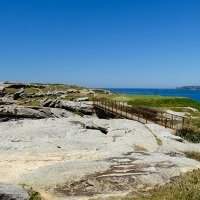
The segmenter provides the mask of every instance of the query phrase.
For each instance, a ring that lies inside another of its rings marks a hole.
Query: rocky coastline
[[[125,119],[108,119],[98,118],[93,109],[91,98],[101,93],[109,95],[107,91],[84,88],[59,84],[36,84],[14,83],[7,82],[0,85],[0,180],[0,197],[9,200],[29,200],[31,195],[30,190],[36,191],[40,194],[42,199],[51,200],[62,200],[67,199],[72,200],[107,199],[112,196],[117,197],[123,196],[131,193],[134,196],[141,192],[162,184],[168,183],[171,179],[178,176],[183,173],[200,167],[200,162],[187,158],[184,153],[193,151],[200,152],[200,144],[192,144],[179,137],[174,135],[174,131],[154,124],[142,124],[138,122]]]

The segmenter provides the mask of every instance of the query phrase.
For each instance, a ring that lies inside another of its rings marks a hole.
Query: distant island
[[[182,89],[195,90],[200,90],[200,86],[182,86],[184,87],[179,87],[176,89]]]

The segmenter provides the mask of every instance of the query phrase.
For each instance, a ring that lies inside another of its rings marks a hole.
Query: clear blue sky
[[[94,87],[174,87],[182,85],[195,84],[200,84],[200,0],[0,0],[0,80],[36,81],[51,82],[61,82],[77,84]]]

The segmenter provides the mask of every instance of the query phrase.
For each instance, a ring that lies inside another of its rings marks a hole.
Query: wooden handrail
[[[157,124],[161,125],[167,128],[176,129],[184,128],[184,127],[188,125],[188,118],[169,113],[163,111],[159,111],[154,109],[138,106],[140,107],[134,107],[127,105],[125,105],[125,102],[116,101],[114,100],[110,100],[103,98],[94,98],[93,101],[94,107],[104,110],[106,112],[112,113],[114,115],[120,116],[120,117],[134,120],[138,121],[142,123],[146,123],[153,122]]]

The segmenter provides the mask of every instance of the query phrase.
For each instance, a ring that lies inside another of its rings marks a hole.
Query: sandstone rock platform
[[[126,194],[130,192],[136,192],[142,189],[149,188],[159,184],[167,183],[170,179],[190,170],[200,167],[200,162],[186,158],[184,154],[185,151],[196,151],[200,152],[200,144],[191,144],[174,135],[172,130],[166,129],[154,124],[141,124],[137,122],[124,119],[99,119],[93,116],[82,117],[77,115],[70,115],[66,118],[34,119],[25,119],[16,121],[0,122],[0,180],[4,184],[26,185],[41,193],[43,197],[49,200],[64,199],[88,199],[98,197],[104,199],[109,196]],[[103,131],[102,130],[106,131],[106,135]]]

